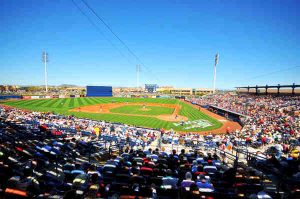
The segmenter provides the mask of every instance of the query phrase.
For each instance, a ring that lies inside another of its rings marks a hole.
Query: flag
[[[215,67],[217,65],[219,60],[219,57],[218,52],[215,56]]]

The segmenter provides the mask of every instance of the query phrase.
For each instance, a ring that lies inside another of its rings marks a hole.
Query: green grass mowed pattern
[[[153,128],[158,128],[173,129],[179,131],[206,131],[216,129],[221,127],[222,123],[199,111],[190,105],[186,104],[175,99],[164,99],[142,98],[89,98],[76,98],[54,99],[43,99],[21,100],[1,102],[4,104],[15,107],[29,110],[47,112],[53,112],[68,115],[74,115],[78,117],[99,120],[103,120],[111,122],[117,122],[135,126],[141,126]],[[205,128],[197,128],[186,130],[181,126],[175,126],[174,123],[158,119],[154,117],[147,117],[147,115],[152,115],[171,114],[174,110],[173,108],[149,106],[145,108],[152,109],[149,111],[144,111],[140,110],[141,106],[125,106],[113,109],[111,110],[116,114],[109,114],[74,112],[70,111],[70,109],[82,106],[109,103],[125,103],[123,102],[142,103],[150,103],[173,104],[181,104],[181,109],[179,114],[187,117],[190,121],[202,119],[208,120],[213,126]],[[121,115],[125,113],[142,115],[146,116]]]

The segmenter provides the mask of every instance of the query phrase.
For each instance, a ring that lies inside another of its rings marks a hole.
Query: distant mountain
[[[58,87],[78,87],[80,86],[68,84],[60,84],[62,85],[58,85]]]

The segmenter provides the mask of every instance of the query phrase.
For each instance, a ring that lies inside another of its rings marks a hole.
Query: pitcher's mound
[[[177,117],[173,115],[160,115],[158,116],[157,117],[157,118],[163,120],[173,122],[187,121],[188,119],[187,117],[179,115]]]
[[[146,108],[142,108],[138,110],[142,111],[150,111],[152,109]]]

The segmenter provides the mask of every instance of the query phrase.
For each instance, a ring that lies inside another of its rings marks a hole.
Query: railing
[[[201,148],[206,151],[212,151],[216,154],[222,157],[226,157],[232,164],[235,167],[237,167],[239,162],[243,160],[245,160],[248,166],[252,165],[253,161],[254,160],[263,162],[267,161],[266,154],[264,153],[257,154],[252,152],[249,152],[247,148],[237,147],[239,146],[233,146],[231,150],[223,150],[218,147],[218,146],[210,144],[211,142],[200,141],[199,140],[197,144],[193,146],[194,149]]]

